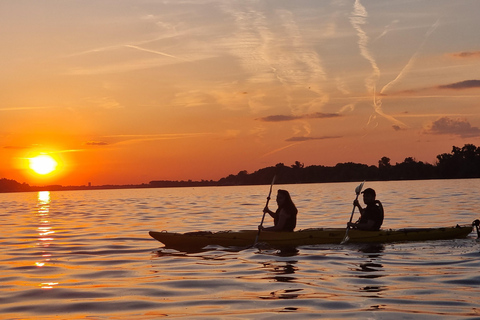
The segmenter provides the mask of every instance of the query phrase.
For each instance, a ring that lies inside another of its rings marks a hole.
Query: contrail
[[[409,71],[416,60],[419,53],[424,46],[428,38],[435,30],[439,25],[439,23],[440,19],[437,19],[437,20],[429,29],[425,35],[424,39],[419,47],[419,49],[414,53],[405,66],[400,72],[395,79],[386,84],[381,90],[379,94],[383,94],[387,89],[393,85],[403,77],[405,73]]]
[[[377,99],[376,84],[380,76],[380,70],[373,56],[368,49],[368,43],[369,39],[368,37],[361,27],[361,25],[365,24],[368,14],[364,6],[360,2],[360,0],[356,0],[354,4],[354,10],[350,19],[351,24],[356,31],[359,38],[358,43],[361,55],[371,64],[373,70],[372,75],[367,78],[365,85],[372,94],[373,98],[373,105],[376,113],[398,125],[403,127],[407,126],[402,122],[389,115],[385,114],[382,109],[382,103],[381,99]],[[370,117],[367,126],[376,117]]]
[[[371,92],[375,93],[375,84],[378,79],[380,75],[380,70],[375,60],[370,52],[368,48],[368,43],[369,39],[368,37],[361,27],[361,25],[365,24],[368,14],[364,6],[360,2],[359,0],[356,0],[354,6],[354,10],[350,19],[351,24],[357,32],[358,38],[359,38],[358,43],[361,55],[371,64],[373,71],[372,75],[366,80],[366,86]]]
[[[394,20],[388,25],[387,25],[382,33],[372,41],[376,41],[378,40],[384,36],[392,30],[392,26],[398,23],[400,21],[398,20]]]
[[[397,76],[397,77],[388,83],[381,89],[380,94],[381,95],[392,86],[401,79],[402,79],[405,74],[409,71],[414,64],[417,59],[419,53],[425,44],[428,38],[435,30],[438,27],[440,18],[429,28],[429,29],[426,33],[423,41],[418,49],[412,56],[404,67]],[[376,112],[390,120],[396,124],[402,127],[408,127],[404,123],[398,120],[391,116],[385,114],[382,109],[382,101],[381,96],[377,99],[375,98],[374,103]]]
[[[188,60],[172,55],[162,52],[148,49],[133,45],[123,45],[126,47],[138,50],[147,52],[172,58],[179,60],[185,61],[189,61]]]
[[[271,155],[281,151],[285,149],[286,149],[303,142],[297,142],[290,144],[276,149],[266,153],[260,156],[260,158],[263,158]]]

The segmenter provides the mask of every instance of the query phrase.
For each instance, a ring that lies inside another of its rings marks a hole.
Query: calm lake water
[[[2,319],[154,319],[164,318],[220,319],[480,319],[480,244],[474,232],[467,239],[378,245],[339,244],[298,247],[296,251],[284,252],[266,248],[253,248],[237,251],[216,247],[204,252],[189,253],[163,249],[161,243],[148,237],[148,230],[185,232],[204,230],[213,231],[255,229],[260,222],[269,186],[248,186],[244,187],[223,187],[78,191],[0,194],[1,251],[0,256],[0,313]],[[457,224],[469,224],[480,217],[480,179],[392,182],[367,182],[365,186],[377,189],[377,198],[383,202],[386,214],[384,228],[453,226]],[[289,190],[299,210],[298,229],[317,227],[344,227],[350,216],[357,183],[274,186],[273,195],[279,187]],[[267,216],[264,226],[272,225],[272,220]]]

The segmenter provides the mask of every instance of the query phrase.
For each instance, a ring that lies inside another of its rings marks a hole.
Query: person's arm
[[[355,223],[355,228],[359,230],[365,230],[367,231],[372,230],[375,224],[375,221],[373,220],[367,220],[367,222],[365,223]]]
[[[264,210],[263,211],[264,213],[268,213],[272,218],[275,218],[275,212],[271,211],[268,207],[269,206],[265,206]]]
[[[365,209],[361,207],[361,206],[358,200],[354,200],[353,205],[358,208],[361,216],[363,214]],[[348,222],[347,225],[348,227],[357,228],[359,224],[357,220],[357,222]]]
[[[358,200],[354,200],[353,205],[357,207],[358,207],[360,214],[363,214],[365,209],[361,207],[360,202]]]
[[[281,209],[279,213],[278,212],[279,216],[278,223],[274,226],[265,228],[262,230],[269,231],[283,231],[287,220],[287,214],[285,210],[286,209]]]
[[[268,208],[268,204],[267,207],[266,205],[263,211],[264,213],[268,213],[271,217],[275,219],[275,215],[278,213],[272,211]],[[261,225],[259,225],[258,228],[260,230],[271,230],[269,229],[274,227],[270,227],[266,228]]]

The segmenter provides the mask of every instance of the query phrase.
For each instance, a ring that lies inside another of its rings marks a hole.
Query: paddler
[[[272,231],[293,231],[296,226],[296,219],[298,211],[295,205],[292,200],[290,195],[288,191],[279,189],[277,193],[276,201],[278,206],[277,210],[274,212],[269,209],[267,204],[262,212],[267,213],[274,219],[274,226],[265,228],[261,225],[259,226],[259,230]]]
[[[370,231],[378,231],[383,223],[384,217],[384,210],[382,204],[379,200],[376,200],[376,194],[375,190],[371,188],[367,188],[362,192],[363,196],[363,200],[367,207],[362,208],[358,200],[353,201],[354,206],[358,207],[361,215],[360,219],[356,222],[348,222],[348,226],[355,229]]]

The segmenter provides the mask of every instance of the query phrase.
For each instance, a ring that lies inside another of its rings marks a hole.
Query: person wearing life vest
[[[382,204],[379,200],[376,200],[376,194],[375,190],[371,188],[367,188],[362,192],[363,196],[363,200],[366,205],[363,209],[358,200],[355,200],[353,204],[354,206],[358,207],[361,215],[359,220],[356,222],[349,222],[348,226],[355,229],[370,231],[378,231],[383,223],[384,217],[384,210]]]

